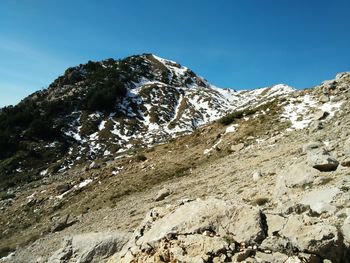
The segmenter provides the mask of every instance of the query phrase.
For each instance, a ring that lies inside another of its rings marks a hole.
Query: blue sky
[[[0,106],[13,104],[36,90],[46,87],[68,67],[92,60],[99,60],[111,57],[118,58],[141,53],[154,53],[162,57],[171,59],[189,67],[212,83],[220,87],[230,87],[238,89],[249,89],[281,83],[285,83],[298,88],[307,88],[318,84],[323,80],[333,78],[337,72],[350,70],[350,1],[302,0],[289,1],[285,0],[183,0],[171,1],[149,0],[112,1],[104,0],[63,0],[57,1],[37,0],[25,1],[1,0],[0,5]]]

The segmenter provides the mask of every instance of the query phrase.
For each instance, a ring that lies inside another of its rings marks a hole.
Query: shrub
[[[255,109],[243,109],[245,110],[236,111],[229,114],[219,119],[219,123],[223,124],[224,125],[228,125],[232,123],[237,119],[240,119],[246,116],[254,114],[257,110]]]
[[[136,161],[142,162],[147,160],[147,157],[143,154],[137,154],[135,157]]]

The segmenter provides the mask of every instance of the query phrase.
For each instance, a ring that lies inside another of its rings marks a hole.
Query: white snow
[[[307,94],[302,97],[302,101],[297,101],[297,99],[293,98],[290,99],[290,103],[285,106],[284,109],[282,116],[283,117],[291,121],[291,126],[290,130],[297,129],[295,130],[303,129],[309,126],[310,122],[312,121],[312,117],[309,113],[311,109],[315,107],[318,103],[313,99],[312,99],[310,95]]]
[[[226,128],[225,134],[235,132],[237,127],[239,126],[236,124],[234,124]]]
[[[105,127],[106,121],[104,120],[102,121],[101,121],[98,127],[99,131],[103,130]]]
[[[83,181],[78,184],[79,185],[73,186],[77,188],[82,188],[86,186],[92,182],[94,180],[90,179],[87,179]]]
[[[48,171],[48,169],[44,170],[43,169],[40,173],[41,176],[43,176],[47,175]]]

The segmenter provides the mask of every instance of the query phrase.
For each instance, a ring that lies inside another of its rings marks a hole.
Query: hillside
[[[350,196],[349,191],[350,143],[349,139],[350,117],[350,73],[340,73],[334,79],[307,90],[295,90],[285,85],[247,91],[223,90],[212,85],[188,69],[176,63],[148,54],[115,61],[92,62],[69,69],[46,89],[30,96],[15,107],[2,110],[0,125],[7,125],[7,143],[13,143],[1,157],[1,175],[3,179],[0,207],[0,247],[4,262],[289,262],[350,262]],[[31,121],[11,120],[13,113],[28,113],[30,108]],[[34,121],[48,121],[52,130],[40,123],[36,131]]]

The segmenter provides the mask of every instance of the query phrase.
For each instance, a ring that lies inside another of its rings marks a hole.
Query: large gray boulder
[[[109,257],[120,250],[127,241],[130,235],[125,233],[119,232],[109,232],[104,233],[98,232],[100,233],[87,233],[71,236],[73,237],[66,237],[63,242],[62,248],[58,250],[49,258],[48,262],[53,263],[68,263],[72,262],[87,263],[92,263],[105,262],[107,259]]]

